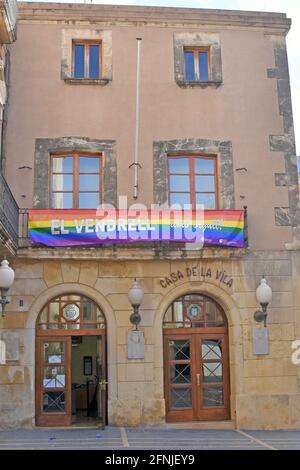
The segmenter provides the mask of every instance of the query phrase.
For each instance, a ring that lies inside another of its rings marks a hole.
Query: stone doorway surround
[[[116,327],[115,314],[110,304],[100,292],[93,288],[88,286],[75,283],[65,283],[49,288],[38,297],[31,306],[26,327],[26,332],[27,344],[32,345],[29,354],[33,359],[35,356],[35,342],[36,320],[44,305],[52,299],[67,292],[71,292],[75,294],[85,295],[95,302],[103,312],[105,316],[107,328],[106,327],[107,347],[107,379],[109,383],[108,394],[108,421],[110,421],[111,405],[117,398],[117,354]],[[33,422],[35,414],[35,375],[34,358],[31,369],[31,389],[33,393],[31,395],[32,401],[27,404],[31,411]]]
[[[178,298],[184,295],[194,293],[204,294],[215,300],[223,309],[227,318],[228,326],[229,348],[230,391],[231,425],[238,426],[237,405],[237,396],[243,393],[243,357],[242,328],[239,310],[232,297],[224,290],[220,287],[204,282],[198,287],[188,282],[170,290],[163,299],[157,311],[154,322],[153,333],[155,340],[155,359],[154,368],[156,381],[163,384],[164,372],[163,337],[162,324],[165,313],[170,304]],[[162,400],[165,408],[164,391],[162,385]]]

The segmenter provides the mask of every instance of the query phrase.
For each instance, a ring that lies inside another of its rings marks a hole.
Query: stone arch
[[[30,357],[29,362],[35,365],[35,343],[36,321],[43,307],[54,298],[65,293],[72,293],[87,296],[97,304],[104,314],[106,321],[107,353],[107,378],[109,383],[108,394],[108,420],[110,416],[110,401],[117,399],[117,334],[115,314],[110,304],[104,296],[98,291],[90,286],[74,283],[64,283],[49,288],[41,293],[35,300],[31,306],[27,320],[26,326],[27,344],[31,344]],[[32,391],[35,391],[35,367],[31,367],[30,369]],[[34,417],[35,402],[35,394],[33,393],[32,413]]]
[[[163,337],[162,324],[165,313],[170,304],[178,298],[186,294],[193,293],[204,294],[210,297],[218,303],[224,311],[227,318],[228,325],[229,347],[230,378],[231,400],[231,416],[233,421],[236,422],[236,399],[237,395],[242,393],[243,387],[243,359],[242,324],[239,309],[231,295],[222,288],[213,284],[204,282],[196,285],[186,282],[178,286],[174,287],[164,296],[157,309],[153,327],[155,358],[154,356],[155,378],[158,385],[157,392],[160,398],[164,399],[164,393],[163,378],[164,370]]]

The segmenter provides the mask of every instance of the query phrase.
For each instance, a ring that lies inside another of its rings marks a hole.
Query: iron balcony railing
[[[5,179],[3,175],[0,172],[0,232],[2,243],[8,246],[14,245],[15,250],[18,246],[19,232],[19,208]]]
[[[0,0],[0,11],[1,15],[2,23],[0,30],[2,43],[10,43],[16,40],[17,23],[18,11],[18,4],[17,0]]]

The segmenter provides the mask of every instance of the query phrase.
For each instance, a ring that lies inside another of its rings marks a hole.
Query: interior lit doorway
[[[45,306],[38,318],[36,328],[36,425],[41,426],[78,426],[95,425],[103,427],[106,423],[107,405],[106,354],[106,336],[105,319],[101,310],[91,299],[75,294],[68,294],[53,299]]]

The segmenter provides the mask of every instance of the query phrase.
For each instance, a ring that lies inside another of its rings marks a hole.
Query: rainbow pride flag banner
[[[115,243],[131,243],[152,241],[170,241],[239,248],[244,247],[244,212],[240,210],[155,210],[151,209],[145,210],[119,209],[29,209],[29,236],[32,243],[53,247],[68,246],[82,246]]]

